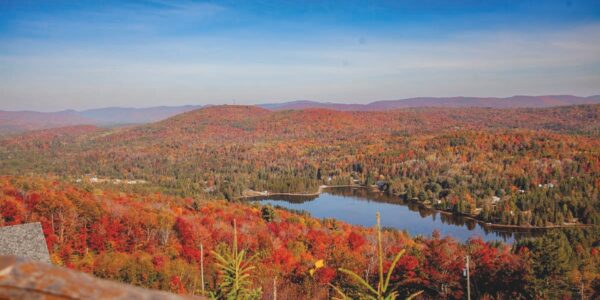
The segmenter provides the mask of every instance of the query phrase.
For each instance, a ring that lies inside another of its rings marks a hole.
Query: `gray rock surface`
[[[45,263],[51,263],[51,262],[41,224],[40,222],[25,224],[0,227],[0,256],[18,256]]]

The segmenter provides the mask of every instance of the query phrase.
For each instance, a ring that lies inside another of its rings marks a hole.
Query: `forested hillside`
[[[377,187],[391,199],[478,218],[481,222],[524,227],[578,226],[583,228],[551,230],[538,237],[519,239],[512,246],[475,239],[462,244],[433,232],[432,238],[410,237],[400,231],[384,230],[383,239],[386,267],[400,249],[406,249],[391,277],[402,297],[421,290],[426,299],[459,299],[465,296],[466,282],[462,274],[466,254],[472,255],[471,281],[474,295],[483,298],[556,298],[598,295],[600,199],[600,105],[536,109],[465,109],[429,108],[376,112],[345,112],[316,109],[276,112],[250,106],[220,106],[191,111],[157,123],[129,128],[105,129],[87,125],[40,131],[0,139],[0,177],[1,226],[41,220],[54,262],[107,278],[182,293],[202,294],[200,262],[204,263],[205,291],[220,291],[224,279],[216,258],[232,250],[235,219],[239,246],[253,256],[252,289],[268,299],[276,286],[280,298],[329,298],[335,291],[334,286],[354,296],[361,291],[352,279],[338,270],[346,267],[376,283],[376,233],[373,229],[353,226],[334,220],[317,220],[302,214],[237,202],[240,196],[256,191],[315,193],[320,185],[350,184]]]
[[[334,295],[333,285],[354,296],[360,289],[352,279],[337,269],[341,267],[354,271],[374,283],[377,276],[377,235],[374,229],[355,226],[333,220],[321,220],[282,210],[244,204],[175,197],[153,192],[125,193],[116,188],[100,189],[91,184],[74,185],[51,178],[0,176],[0,226],[41,221],[53,263],[91,273],[100,277],[152,288],[190,294],[202,294],[201,278],[205,279],[205,292],[218,290],[222,280],[215,254],[227,252],[233,245],[235,223],[238,246],[256,257],[250,264],[255,267],[249,274],[252,288],[259,288],[263,299],[271,299],[274,286],[280,299],[325,299]],[[513,246],[473,239],[462,244],[433,232],[432,238],[412,238],[397,230],[383,230],[381,240],[386,271],[398,250],[406,251],[391,274],[391,285],[402,297],[421,290],[424,299],[463,299],[466,292],[466,281],[463,276],[464,256],[471,255],[470,269],[472,296],[481,299],[569,298],[582,292],[592,297],[599,297],[600,237],[597,230],[552,231],[544,237],[524,240]]]
[[[382,190],[404,200],[414,201],[440,209],[474,216],[486,222],[523,226],[550,226],[576,224],[600,224],[600,105],[539,109],[483,109],[422,108],[381,112],[343,112],[317,109],[275,112],[252,106],[218,106],[188,112],[154,124],[111,130],[92,127],[72,127],[42,131],[6,138],[0,141],[0,167],[4,174],[55,174],[71,180],[85,181],[95,177],[113,180],[143,180],[166,193],[208,199],[235,199],[250,190],[280,192],[315,192],[319,185],[348,184],[355,183],[369,185],[379,182]]]

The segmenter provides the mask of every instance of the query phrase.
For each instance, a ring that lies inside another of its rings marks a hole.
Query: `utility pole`
[[[470,290],[470,276],[469,263],[470,259],[468,254],[466,257],[466,268],[467,286],[467,300],[469,300],[471,299]]]
[[[277,300],[277,277],[274,277],[273,282],[273,300]]]
[[[201,282],[202,294],[205,295],[205,291],[204,276],[204,261],[203,256],[204,258],[203,251],[203,245],[201,242],[200,246],[201,256],[200,261],[201,259]]]

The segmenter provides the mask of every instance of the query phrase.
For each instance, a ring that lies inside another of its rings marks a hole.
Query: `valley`
[[[42,221],[53,262],[109,279],[186,294],[200,294],[198,282],[200,256],[206,263],[207,289],[219,289],[213,253],[199,252],[199,248],[224,251],[231,242],[232,222],[237,221],[241,248],[257,255],[260,269],[269,271],[255,273],[253,282],[267,295],[273,291],[273,278],[278,278],[277,292],[287,298],[329,298],[329,283],[354,291],[351,282],[336,269],[373,270],[373,216],[381,211],[387,256],[401,248],[407,251],[394,276],[402,296],[423,290],[423,298],[464,298],[465,282],[461,274],[465,254],[473,256],[473,283],[479,287],[478,296],[527,299],[540,292],[553,297],[570,294],[566,287],[578,282],[591,294],[596,287],[596,279],[600,244],[600,105],[589,105],[531,109],[453,108],[416,108],[374,112],[315,109],[273,111],[258,107],[225,105],[200,108],[151,124],[112,128],[73,126],[6,136],[0,139],[0,169],[3,175],[2,224]],[[316,271],[310,267],[322,259],[326,267]],[[545,268],[552,259],[552,271]]]

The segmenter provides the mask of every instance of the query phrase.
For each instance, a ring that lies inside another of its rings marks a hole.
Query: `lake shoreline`
[[[252,194],[250,195],[243,195],[239,197],[236,197],[236,199],[247,199],[260,197],[279,196],[300,196],[298,197],[307,196],[317,196],[322,193],[324,189],[329,188],[363,188],[366,186],[356,185],[321,185],[316,192],[312,193],[275,193],[267,191],[261,192],[251,190],[247,192]]]
[[[593,226],[593,225],[577,223],[570,223],[559,225],[538,226],[526,225],[517,225],[494,223],[488,222],[484,220],[479,219],[477,216],[473,215],[444,210],[431,207],[416,201],[409,201],[412,203],[419,205],[419,207],[447,215],[458,216],[463,217],[467,219],[472,220],[487,228],[494,229],[501,229],[503,228],[521,230],[525,231],[528,230],[543,230],[565,228],[585,228]]]
[[[487,222],[476,217],[476,216],[444,210],[434,208],[415,201],[409,201],[412,203],[417,204],[421,208],[447,215],[463,217],[478,223],[484,227],[492,229],[501,229],[503,228],[527,231],[528,230],[543,230],[565,228],[585,228],[592,227],[593,225],[577,223],[571,223],[559,225],[538,226],[526,225],[515,225],[495,223]],[[355,185],[321,185],[315,193],[275,193],[267,191],[261,192],[251,190],[249,191],[250,195],[245,195],[235,198],[238,199],[249,199],[263,197],[280,196],[305,197],[318,196],[322,193],[324,189],[331,188],[373,188],[373,186]],[[380,193],[382,191],[376,191]],[[399,195],[393,195],[397,197]]]
[[[458,216],[463,217],[467,219],[472,220],[477,222],[483,226],[489,228],[504,228],[526,230],[543,230],[563,228],[583,228],[592,227],[593,225],[577,223],[571,223],[560,225],[538,226],[531,226],[502,224],[496,223],[487,222],[476,217],[471,215],[442,210],[426,206],[417,202],[412,202],[420,205],[420,207],[441,213],[447,215]]]

